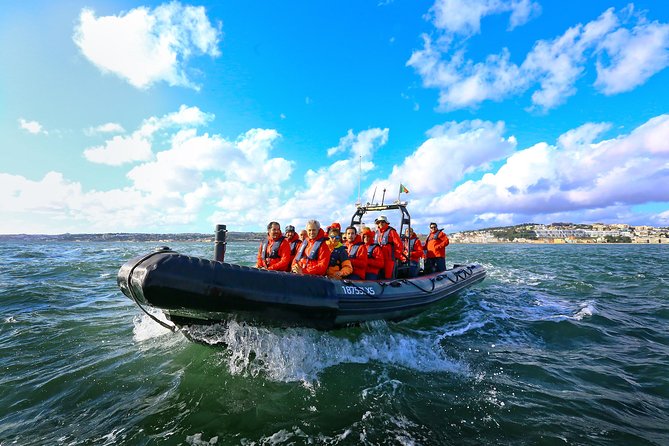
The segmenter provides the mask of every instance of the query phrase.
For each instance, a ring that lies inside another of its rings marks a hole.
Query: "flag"
[[[409,192],[409,190],[402,184],[400,184],[399,193],[404,193],[408,194]]]

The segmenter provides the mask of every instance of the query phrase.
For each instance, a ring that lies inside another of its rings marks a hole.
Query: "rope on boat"
[[[431,281],[432,285],[432,289],[431,290],[427,290],[423,288],[417,284],[412,281],[410,281],[405,279],[401,281],[404,283],[408,283],[419,289],[419,290],[424,292],[427,293],[431,293],[433,292],[435,287],[435,282],[433,278]]]
[[[168,249],[161,249],[153,252],[141,258],[130,270],[128,274],[127,279],[128,289],[132,298],[141,310],[146,314],[153,320],[165,328],[173,332],[176,332],[178,328],[176,325],[171,325],[164,322],[159,319],[145,309],[140,303],[133,289],[131,282],[131,278],[134,271],[138,265],[146,260],[152,256],[157,254],[166,252]]]
[[[447,274],[438,275],[430,279],[432,286],[431,290],[428,290],[420,286],[416,283],[407,279],[395,280],[388,282],[379,282],[381,289],[381,293],[377,295],[369,294],[367,290],[357,285],[353,282],[349,280],[342,280],[345,284],[352,286],[359,290],[364,294],[370,297],[375,298],[380,297],[388,286],[394,287],[399,286],[402,284],[410,284],[412,285],[421,291],[428,294],[433,292],[436,286],[436,282],[444,279],[445,278],[454,284],[458,283],[460,280],[464,280],[473,274],[471,265],[452,273],[456,280],[454,280]],[[462,268],[463,265],[456,265]],[[462,273],[464,277],[459,276]]]

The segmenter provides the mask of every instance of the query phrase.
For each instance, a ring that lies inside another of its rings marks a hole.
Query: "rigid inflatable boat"
[[[120,268],[117,279],[120,289],[154,320],[172,330],[185,326],[217,323],[232,319],[253,321],[280,326],[302,326],[320,329],[330,329],[375,320],[397,321],[416,315],[429,306],[483,280],[486,274],[485,269],[478,264],[456,265],[445,271],[416,277],[374,281],[364,280],[337,280],[324,277],[263,270],[224,262],[226,226],[218,225],[217,229],[215,261],[180,254],[165,247],[127,262]],[[408,213],[402,204],[359,207],[352,220],[352,224],[361,224],[360,217],[369,210],[401,209],[403,213],[402,226],[409,221]],[[173,325],[166,324],[145,309],[146,305],[161,310]],[[402,265],[397,265],[398,276],[402,277]]]

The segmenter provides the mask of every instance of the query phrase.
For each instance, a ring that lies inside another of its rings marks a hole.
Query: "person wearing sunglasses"
[[[329,240],[328,245],[331,249],[330,262],[326,272],[327,277],[335,279],[342,279],[350,275],[354,271],[345,246],[341,242],[341,233],[339,228],[331,226],[328,233]]]
[[[432,222],[430,225],[430,232],[426,239],[424,249],[426,258],[424,266],[425,270],[425,274],[444,271],[446,270],[445,255],[445,249],[449,242],[447,235],[440,228],[439,230],[436,223]]]

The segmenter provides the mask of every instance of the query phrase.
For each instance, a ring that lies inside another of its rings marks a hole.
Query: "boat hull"
[[[422,312],[425,308],[483,280],[487,272],[481,265],[458,265],[444,272],[408,279],[373,281],[334,280],[323,277],[262,270],[179,254],[169,250],[161,250],[129,261],[119,269],[117,281],[122,292],[142,307],[149,306],[159,309],[177,326],[211,324],[234,318],[282,326],[305,326],[320,329],[330,329],[375,320],[401,320]]]

